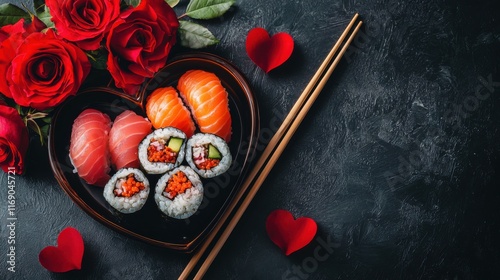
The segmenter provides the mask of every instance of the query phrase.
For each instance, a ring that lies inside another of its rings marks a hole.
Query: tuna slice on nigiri
[[[111,157],[111,161],[116,170],[127,167],[139,168],[138,149],[139,144],[151,131],[152,124],[148,120],[132,111],[126,110],[116,117],[115,119],[109,135],[109,146]]]
[[[232,122],[229,107],[228,93],[223,86],[219,78],[213,73],[201,70],[189,70],[179,78],[177,87],[184,101],[188,104],[201,132],[214,134],[219,136],[229,143],[231,136],[231,128]]]
[[[86,109],[75,119],[72,128],[69,154],[71,161],[79,176],[89,184],[103,187],[110,178],[109,174],[110,168],[110,161],[108,145],[109,135],[111,124],[109,116],[95,109]]]
[[[191,118],[189,110],[184,106],[175,88],[169,86],[169,87],[158,88],[148,96],[146,104],[146,114],[155,129],[163,128],[170,126],[179,129],[185,133],[188,138],[194,134],[195,128],[194,122]]]

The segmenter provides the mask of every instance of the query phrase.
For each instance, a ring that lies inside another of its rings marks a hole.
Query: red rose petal
[[[285,62],[292,54],[294,46],[293,38],[288,34],[283,32],[275,34],[271,38],[265,29],[261,28],[255,28],[250,30],[247,36],[246,43],[246,50],[248,55],[255,64],[261,68],[267,73]]]
[[[42,266],[52,272],[65,272],[77,269],[81,269],[81,265],[84,251],[84,246],[83,239],[79,231],[71,227],[69,227],[62,230],[57,239],[58,245],[57,247],[53,246],[48,246],[43,249],[42,250],[39,255],[39,260]]]
[[[304,247],[312,241],[317,231],[317,224],[313,219],[305,217],[295,219],[291,213],[285,210],[276,210],[270,213],[266,221],[266,230],[269,237],[287,256],[296,251]]]

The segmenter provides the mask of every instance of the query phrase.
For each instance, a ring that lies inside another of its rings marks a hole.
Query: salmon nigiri
[[[182,97],[189,106],[194,117],[199,127],[201,132],[214,134],[221,137],[228,143],[231,137],[231,117],[229,107],[228,93],[222,85],[220,79],[213,73],[200,70],[191,70],[183,74],[179,80],[177,87]]]
[[[108,144],[109,134],[111,123],[109,116],[101,112],[94,109],[85,109],[74,121],[71,134],[69,155],[72,163],[80,177],[88,183],[99,186],[104,186],[110,178],[109,174],[110,168],[110,164]]]
[[[111,155],[111,161],[117,170],[127,167],[139,168],[138,147],[139,143],[151,132],[151,123],[143,117],[138,115],[132,111],[126,110],[116,117],[115,119],[109,135],[109,147]]]
[[[194,134],[195,126],[188,109],[183,105],[182,101],[179,97],[177,91],[172,87],[166,87],[162,88],[159,88],[152,92],[148,98],[146,104],[146,114],[155,129],[157,129],[169,126],[177,128],[184,132],[188,138]]]

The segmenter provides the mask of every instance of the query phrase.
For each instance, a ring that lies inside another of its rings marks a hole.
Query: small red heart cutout
[[[52,272],[66,272],[71,270],[80,269],[83,257],[84,247],[83,239],[79,231],[72,227],[68,227],[61,231],[57,239],[57,246],[48,246],[41,250],[39,257],[40,262],[43,267]]]
[[[266,231],[270,238],[287,256],[296,251],[304,247],[312,241],[317,231],[317,224],[313,219],[306,217],[302,217],[295,220],[293,216],[289,211],[283,210],[275,210],[268,215],[266,222]]]
[[[248,55],[253,62],[267,73],[285,62],[292,54],[294,46],[294,40],[288,33],[282,32],[276,34],[271,37],[265,29],[257,27],[250,30],[247,36],[246,43],[246,50]]]

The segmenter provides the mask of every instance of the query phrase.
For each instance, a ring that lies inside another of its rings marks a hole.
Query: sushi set
[[[222,58],[208,53],[189,53],[175,57],[154,77],[145,84],[136,96],[130,96],[110,88],[89,88],[67,101],[54,115],[49,134],[49,156],[55,177],[63,189],[75,203],[93,218],[119,232],[155,245],[190,253],[201,243],[214,227],[244,180],[254,154],[254,149],[259,129],[258,111],[255,99],[244,77],[238,69]]]

